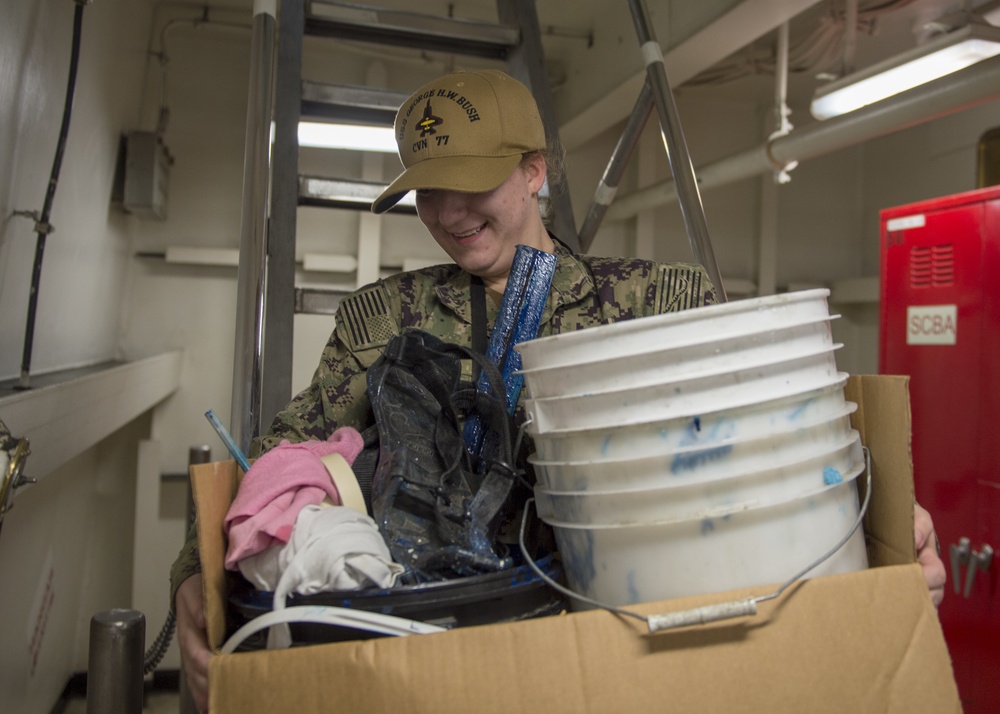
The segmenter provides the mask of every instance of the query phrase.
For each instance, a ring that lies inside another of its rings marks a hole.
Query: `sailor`
[[[405,328],[418,328],[449,342],[473,347],[475,293],[481,291],[487,331],[494,322],[518,244],[557,255],[557,266],[538,333],[540,337],[631,319],[716,303],[716,291],[701,265],[577,255],[545,227],[543,187],[561,180],[561,159],[547,148],[543,124],[533,96],[524,85],[501,71],[451,73],[421,87],[402,105],[395,119],[395,136],[404,170],[372,204],[374,213],[385,213],[409,191],[415,191],[418,218],[454,263],[401,273],[368,285],[342,301],[333,330],[311,383],[276,416],[268,432],[253,444],[254,455],[271,448],[282,441],[325,440],[337,427],[350,426],[362,430],[374,422],[366,385],[366,373],[391,338]],[[207,703],[207,664],[211,655],[206,638],[201,583],[196,545],[190,538],[171,571],[171,602],[175,604],[179,642],[188,686],[202,712]],[[928,513],[917,505],[917,545],[932,598],[938,603],[943,595],[944,567],[934,549],[933,528]]]

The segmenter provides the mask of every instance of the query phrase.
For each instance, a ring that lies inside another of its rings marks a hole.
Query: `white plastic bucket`
[[[535,443],[536,501],[540,517],[552,526],[572,589],[611,606],[785,581],[822,556],[851,529],[859,513],[855,479],[863,470],[860,438],[848,423],[855,405],[845,402],[842,389],[847,375],[836,370],[826,290],[811,290],[726,303],[533,340],[519,345],[528,397],[525,401],[529,434]],[[850,571],[868,567],[861,531],[811,575]]]
[[[784,582],[823,555],[851,530],[860,511],[855,481],[849,480],[813,494],[764,507],[731,512],[718,517],[711,514],[659,523],[590,526],[550,521],[571,589],[604,604],[616,606]],[[804,577],[811,577],[862,570],[868,566],[863,531],[859,528],[843,547]]]
[[[615,491],[639,491],[730,478],[771,468],[777,468],[822,455],[854,438],[849,415],[851,410],[846,404],[838,415],[809,424],[790,426],[784,430],[750,438],[698,438],[693,434],[688,444],[654,454],[612,459],[581,461],[542,461],[533,456],[528,459],[532,464],[540,487],[551,492],[586,492],[591,494]],[[717,437],[726,433],[718,428],[714,433]]]
[[[539,462],[579,462],[613,460],[661,455],[685,446],[717,444],[726,439],[738,440],[764,437],[792,429],[805,428],[815,423],[853,412],[857,406],[844,400],[843,389],[846,379],[839,376],[826,385],[800,394],[768,400],[731,409],[708,411],[666,419],[654,419],[643,423],[616,425],[577,430],[553,430],[541,434],[528,425],[527,432],[533,439],[535,453],[533,459]]]
[[[544,399],[526,399],[524,405],[531,422],[531,433],[537,433],[643,423],[656,419],[669,419],[749,405],[765,400],[799,394],[828,385],[836,379],[848,376],[838,372],[832,348],[828,347],[809,355],[777,360],[768,364],[672,382],[666,382],[624,390]]]
[[[647,351],[619,355],[610,361],[598,359],[570,364],[522,371],[528,396],[535,399],[622,390],[737,370],[744,370],[801,355],[815,354],[817,350],[833,347],[829,318],[811,318],[807,321],[722,339],[706,336],[704,342],[693,345],[655,345]]]
[[[514,347],[522,356],[522,366],[526,370],[602,360],[613,360],[622,355],[645,352],[657,347],[702,344],[706,339],[719,340],[774,329],[814,319],[829,319],[827,300],[829,289],[814,289],[728,302],[678,312],[646,317],[530,340]]]
[[[594,491],[587,490],[559,492],[537,484],[534,490],[539,517],[546,521],[587,525],[664,522],[668,520],[685,520],[707,513],[721,515],[793,499],[854,478],[864,468],[859,432],[852,431],[847,437],[804,458],[782,464],[722,475],[710,462],[707,469],[688,471],[676,479],[665,474],[660,483],[647,488]]]

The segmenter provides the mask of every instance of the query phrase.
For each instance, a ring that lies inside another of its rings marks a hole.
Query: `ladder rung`
[[[294,292],[295,314],[323,314],[334,315],[342,299],[350,294],[350,290],[341,290],[297,287]]]
[[[373,202],[385,188],[386,184],[349,179],[334,179],[318,177],[299,176],[299,205],[335,208],[348,208],[356,210],[369,210]],[[399,204],[393,207],[390,212],[416,214],[415,206]]]
[[[330,1],[313,0],[307,3],[305,18],[305,30],[306,34],[377,43],[482,57],[505,58],[509,50],[520,43],[520,30],[515,27],[370,7]]]
[[[302,116],[308,118],[351,120],[373,124],[381,124],[392,126],[397,110],[408,97],[407,93],[371,87],[363,87],[347,85],[338,85],[304,81],[302,85]]]

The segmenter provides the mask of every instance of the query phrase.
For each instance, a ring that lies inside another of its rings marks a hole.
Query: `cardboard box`
[[[462,628],[439,634],[379,639],[214,656],[210,664],[211,714],[374,712],[389,714],[467,712],[507,714],[518,712],[791,712],[872,713],[961,712],[961,707],[940,625],[914,555],[909,408],[906,377],[851,377],[845,396],[860,406],[853,420],[873,458],[873,493],[866,521],[871,569],[861,572],[817,578],[792,585],[777,599],[763,602],[756,616],[650,634],[642,621],[597,610],[500,625]],[[192,466],[211,644],[222,645],[225,585],[221,523],[238,481],[233,462]],[[773,592],[774,586],[631,606],[642,614],[667,612]]]

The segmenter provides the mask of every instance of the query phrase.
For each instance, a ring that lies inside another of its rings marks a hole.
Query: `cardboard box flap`
[[[600,610],[510,624],[458,629],[444,634],[381,639],[212,658],[211,711],[220,714],[243,714],[248,711],[441,713],[596,712],[878,712],[960,712],[949,659],[918,565],[871,570],[862,585],[853,574],[825,577],[797,584],[776,601],[766,602],[756,617],[648,635],[644,623]],[[726,596],[680,599],[632,608],[645,613],[679,610]]]
[[[869,448],[873,470],[873,479],[891,482],[891,488],[875,488],[864,523],[870,563],[874,565],[899,565],[915,562],[913,510],[914,494],[912,475],[911,434],[911,417],[908,394],[909,378],[904,376],[856,376],[850,378],[845,388],[845,399],[858,404],[858,409],[852,416],[852,426],[860,432],[863,445]],[[863,490],[865,479],[859,477],[859,485]]]
[[[197,537],[203,577],[203,592],[205,603],[209,645],[216,651],[222,644],[225,634],[226,577],[224,567],[226,541],[223,526],[226,514],[237,490],[241,474],[233,461],[194,465],[189,467],[193,496],[197,505]]]

